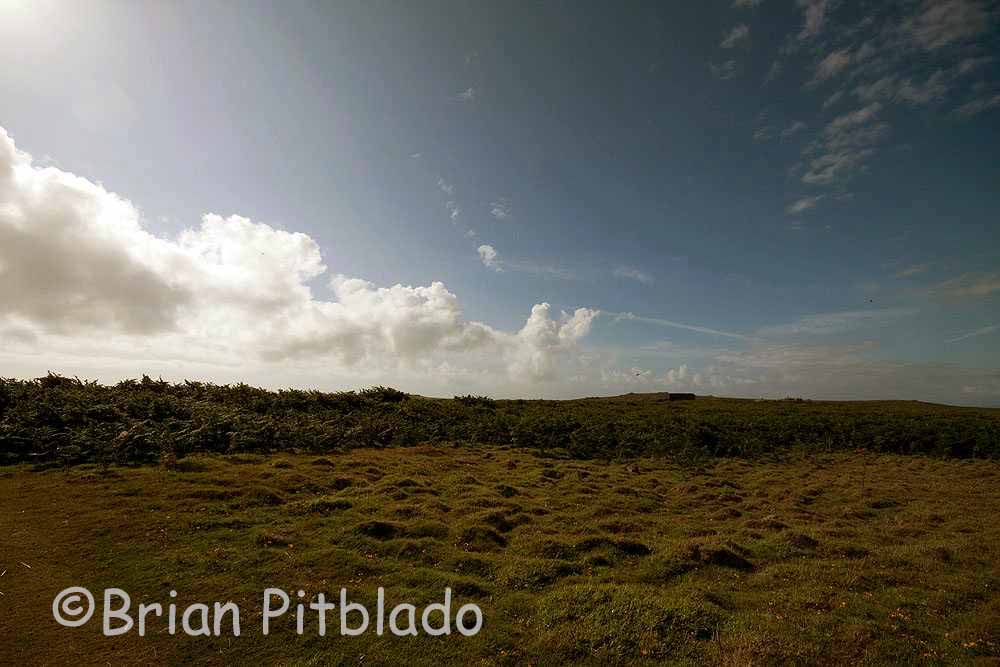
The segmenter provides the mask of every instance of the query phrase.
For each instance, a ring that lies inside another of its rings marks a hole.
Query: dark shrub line
[[[32,462],[49,465],[82,463],[123,464],[156,462],[164,455],[174,459],[196,452],[225,453],[295,451],[327,453],[362,447],[410,446],[425,443],[486,443],[536,449],[556,457],[619,459],[636,456],[669,456],[688,461],[714,456],[757,457],[794,448],[817,450],[865,449],[872,452],[915,453],[946,457],[996,457],[1000,451],[1000,411],[904,402],[862,402],[762,401],[712,398],[669,404],[655,394],[568,401],[495,400],[475,395],[441,399],[412,396],[392,388],[374,387],[356,392],[272,391],[244,385],[218,385],[195,382],[173,384],[145,376],[110,386],[51,374],[35,380],[0,379],[0,463]]]

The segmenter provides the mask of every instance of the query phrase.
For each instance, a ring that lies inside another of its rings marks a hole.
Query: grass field
[[[865,452],[788,450],[753,458],[711,458],[695,463],[645,457],[606,461],[554,457],[532,449],[503,446],[426,445],[404,448],[359,448],[336,453],[200,454],[134,467],[83,465],[39,470],[22,463],[0,468],[0,663],[105,663],[191,660],[320,664],[423,664],[824,663],[995,663],[1000,657],[1000,466],[996,461],[946,459]],[[270,586],[333,596],[341,587],[373,609],[376,587],[385,587],[388,604],[437,602],[450,586],[457,603],[476,602],[484,611],[484,629],[474,637],[318,636],[309,616],[304,635],[296,637],[291,614],[277,620],[269,637],[260,635],[261,591]],[[170,637],[155,618],[147,636],[101,637],[97,620],[76,629],[58,627],[50,611],[54,594],[69,585],[123,588],[137,602],[170,602],[168,591],[178,590],[177,604],[234,600],[242,610],[243,637]]]

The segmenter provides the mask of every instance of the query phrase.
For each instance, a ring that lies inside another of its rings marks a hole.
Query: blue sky
[[[507,3],[60,3],[0,0],[0,89],[0,125],[6,131],[14,177],[0,200],[2,327],[5,374],[35,375],[50,368],[109,380],[145,373],[284,386],[353,387],[377,381],[424,393],[564,396],[678,389],[725,395],[927,399],[956,403],[1000,405],[1000,160],[999,5],[986,1],[870,2],[747,0],[662,6],[567,2],[514,7]]]

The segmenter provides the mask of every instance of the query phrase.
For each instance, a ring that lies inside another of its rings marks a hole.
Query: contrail
[[[743,340],[752,340],[749,336],[737,333],[724,331],[701,326],[686,324],[660,318],[640,316],[630,312],[623,313],[606,313],[613,316],[615,322],[627,320],[692,331],[707,334]]]
[[[992,333],[1000,329],[1000,325],[993,324],[962,334],[953,338],[947,339],[943,342],[951,343],[986,334]]]

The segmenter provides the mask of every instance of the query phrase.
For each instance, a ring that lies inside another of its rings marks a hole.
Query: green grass
[[[958,460],[889,454],[786,450],[754,458],[709,458],[700,463],[648,457],[611,462],[556,457],[518,447],[427,445],[317,453],[194,455],[152,466],[104,468],[91,464],[37,471],[24,464],[0,468],[0,592],[0,657],[6,662],[267,662],[319,664],[422,664],[827,663],[958,663],[1000,659],[1000,527],[996,519],[1000,463],[988,460]],[[389,602],[433,603],[451,586],[457,603],[475,602],[483,608],[486,623],[477,637],[318,637],[312,625],[301,638],[293,634],[291,615],[279,620],[271,637],[260,635],[260,594],[266,586],[333,595],[342,587],[372,608],[377,587],[385,587]],[[168,602],[168,591],[177,589],[179,605],[234,599],[242,608],[244,637],[198,638],[161,634],[104,638],[93,621],[81,629],[61,628],[50,618],[54,593],[69,585],[124,588],[137,601]]]

